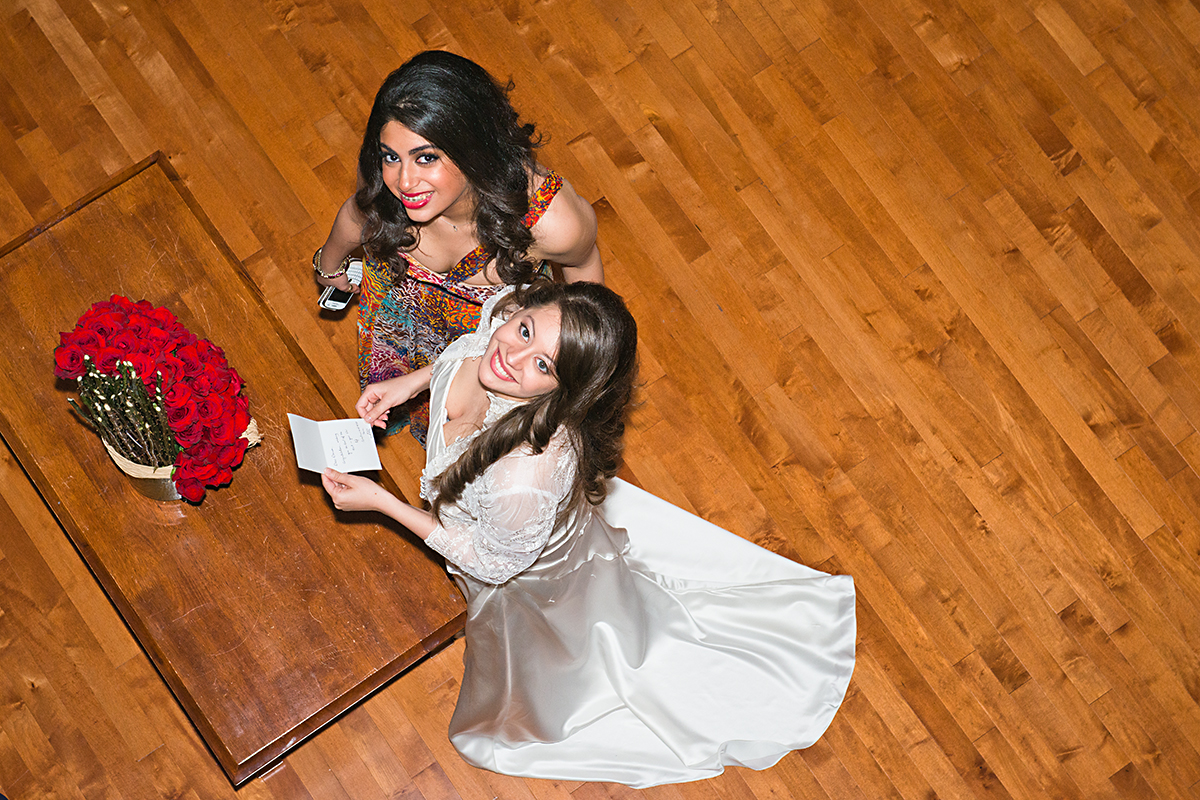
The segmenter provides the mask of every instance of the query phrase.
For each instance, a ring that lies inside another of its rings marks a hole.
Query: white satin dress
[[[730,764],[763,770],[792,750],[811,746],[826,730],[843,699],[853,671],[855,647],[855,594],[851,577],[825,574],[785,559],[617,479],[603,505],[584,509],[556,528],[555,519],[573,476],[575,461],[566,442],[557,439],[539,456],[518,451],[505,457],[465,489],[457,505],[443,511],[444,524],[429,536],[426,544],[444,555],[468,602],[464,677],[449,733],[454,746],[470,764],[504,774],[549,779],[616,782],[641,787],[713,777]],[[463,359],[482,355],[497,321],[488,322],[494,300],[485,305],[480,330],[451,344],[435,365],[431,386],[431,420],[421,494],[431,500],[430,481],[463,453],[471,437],[446,445],[442,432],[447,388]],[[493,396],[485,427],[515,404]]]

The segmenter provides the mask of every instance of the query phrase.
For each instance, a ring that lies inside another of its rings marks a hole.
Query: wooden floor
[[[1200,8],[1187,0],[532,0],[162,0],[0,0],[0,242],[17,236],[156,150],[163,150],[267,298],[344,400],[353,397],[353,320],[318,317],[308,260],[353,183],[355,153],[373,93],[386,73],[420,48],[449,47],[516,81],[515,104],[549,136],[542,160],[564,173],[596,208],[609,283],[626,296],[641,326],[644,385],[628,447],[628,474],[649,490],[777,551],[822,569],[854,575],[859,592],[859,660],[847,702],[822,741],[762,773],[731,769],[717,780],[645,791],[650,798],[1200,798]],[[235,794],[11,455],[0,448],[0,791],[13,800],[32,798],[224,798]],[[639,794],[620,786],[519,781],[467,768],[444,738],[461,671],[461,643],[422,663],[236,794],[242,798],[619,799]],[[389,441],[414,466],[420,456],[404,437]],[[29,303],[55,286],[29,286]],[[395,479],[411,492],[416,471]]]

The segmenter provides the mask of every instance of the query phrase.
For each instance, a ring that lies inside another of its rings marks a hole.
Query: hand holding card
[[[322,473],[327,466],[342,472],[352,472],[381,469],[381,465],[371,427],[359,418],[341,420],[315,421],[292,414],[288,414],[298,465],[302,469]]]

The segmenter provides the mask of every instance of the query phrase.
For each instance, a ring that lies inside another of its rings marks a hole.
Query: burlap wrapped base
[[[170,465],[158,468],[132,462],[113,449],[107,441],[102,439],[108,453],[116,465],[129,477],[135,489],[148,498],[160,501],[172,501],[182,499],[171,478],[174,467]],[[248,447],[252,447],[260,443],[263,437],[259,431],[256,421],[252,418],[246,430],[240,436],[248,440]]]
[[[151,499],[159,501],[173,501],[181,499],[172,479],[173,465],[155,467],[134,463],[120,454],[106,441],[102,439],[105,448],[114,462],[129,478],[136,491]]]

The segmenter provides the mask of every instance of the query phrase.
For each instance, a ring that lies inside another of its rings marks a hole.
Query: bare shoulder
[[[580,263],[593,249],[596,241],[597,223],[595,214],[589,203],[576,192],[565,178],[562,185],[539,220],[532,229],[535,241],[530,256],[568,265]]]

